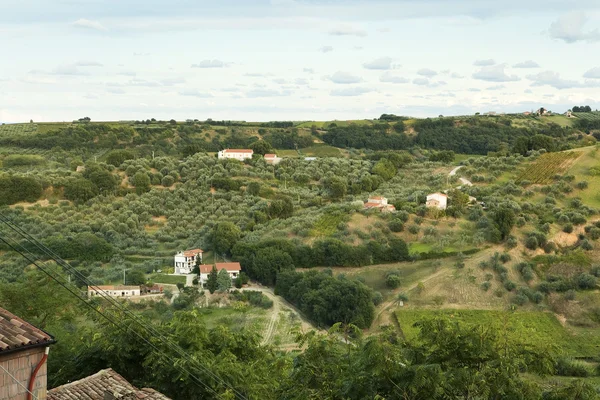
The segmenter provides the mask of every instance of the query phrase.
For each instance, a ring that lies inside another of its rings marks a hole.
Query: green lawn
[[[373,120],[344,120],[342,121],[336,120],[332,121],[309,121],[301,123],[296,127],[303,128],[311,128],[313,125],[320,129],[328,126],[333,123],[340,127],[346,127],[352,124],[361,125],[369,125],[373,124]]]
[[[322,236],[330,236],[334,234],[337,230],[338,225],[346,220],[349,216],[340,214],[324,214],[316,221],[313,227],[310,232],[311,236],[319,237]]]
[[[300,150],[302,156],[317,157],[342,157],[340,150],[338,148],[326,145],[315,145],[310,147],[304,148]]]
[[[149,280],[155,283],[171,284],[175,284],[180,283],[185,284],[186,282],[186,277],[184,276],[179,276],[160,274],[154,274],[149,277]]]
[[[461,162],[471,158],[479,158],[484,157],[484,155],[476,154],[455,154],[455,156],[454,161],[457,165],[461,163]]]
[[[572,331],[562,326],[552,313],[530,311],[526,312],[516,311],[516,312],[492,310],[434,310],[398,309],[395,314],[399,324],[405,336],[408,340],[414,339],[418,333],[418,328],[414,327],[415,322],[421,320],[438,316],[443,316],[459,322],[470,324],[477,324],[485,326],[493,326],[500,330],[505,330],[509,336],[527,343],[534,344],[555,345],[558,351],[570,356],[579,357],[596,357],[600,351],[600,333],[595,330],[582,331],[582,330]]]

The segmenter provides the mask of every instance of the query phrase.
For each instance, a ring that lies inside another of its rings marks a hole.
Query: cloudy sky
[[[214,118],[255,121],[270,120],[317,120],[371,118],[387,113],[416,116],[448,115],[492,111],[526,111],[542,106],[561,113],[575,104],[587,104],[600,109],[600,2],[596,0],[547,0],[543,2],[506,0],[223,0],[22,0],[0,2],[0,122],[45,121],[66,121],[89,115],[93,120]]]

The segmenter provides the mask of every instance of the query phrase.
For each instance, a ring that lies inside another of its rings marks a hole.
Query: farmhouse
[[[140,286],[126,285],[105,285],[103,286],[88,286],[88,298],[90,298],[104,294],[107,294],[114,297],[124,297],[141,296],[141,290]]]
[[[174,274],[190,274],[197,262],[202,262],[202,258],[203,250],[199,249],[190,249],[192,250],[181,251],[177,253],[174,257]]]
[[[240,262],[228,262],[226,263],[215,263],[215,266],[218,272],[223,269],[227,270],[232,280],[238,277],[241,270]],[[213,267],[212,265],[200,265],[200,278],[199,282],[202,286],[208,281],[208,277]]]
[[[447,204],[448,196],[445,194],[441,193],[437,192],[439,193],[434,193],[427,196],[426,201],[426,207],[431,208],[436,208],[441,210],[445,210],[447,208]]]
[[[55,341],[51,335],[37,328],[6,310],[0,307],[0,399],[17,400],[24,400],[31,398],[42,400],[47,400],[47,372],[46,361],[49,348]],[[28,389],[34,396],[29,397]]]
[[[530,111],[526,111],[522,113],[524,114],[522,115],[529,116],[532,114]]]
[[[364,202],[364,209],[380,209],[381,212],[392,212],[396,211],[395,206],[388,204],[388,199],[384,197],[380,196],[370,196],[365,204]]]
[[[275,154],[265,154],[264,157],[265,162],[269,164],[276,165],[280,163],[282,159]]]
[[[253,155],[253,150],[249,149],[226,149],[218,152],[218,159],[236,159],[242,161],[246,159],[251,159]]]

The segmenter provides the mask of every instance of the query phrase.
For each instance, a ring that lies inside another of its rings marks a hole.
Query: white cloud
[[[79,61],[81,62],[76,62],[74,65],[77,67],[102,67],[103,65],[102,63],[91,61]]]
[[[311,74],[314,74],[315,72],[316,71],[312,68],[303,68],[303,72]]]
[[[447,84],[446,82],[442,81],[433,82],[426,78],[414,78],[412,82],[413,84],[421,86],[425,86],[433,88],[445,85]]]
[[[251,98],[275,97],[288,96],[291,94],[291,91],[287,90],[280,91],[276,90],[268,89],[253,89],[255,90],[251,90],[246,93],[246,97]]]
[[[475,66],[484,67],[488,66],[492,66],[496,64],[496,61],[493,59],[485,59],[481,60],[477,60],[472,64]]]
[[[540,65],[536,62],[532,60],[526,60],[528,61],[521,62],[514,65],[513,64],[513,68],[525,69],[536,68],[540,68]]]
[[[86,29],[100,31],[105,31],[109,30],[100,23],[101,22],[85,19],[86,18],[82,18],[72,23],[71,25],[78,28]]]
[[[521,79],[514,75],[508,76],[505,71],[506,64],[501,64],[493,66],[484,67],[472,75],[474,79],[476,79],[491,82],[504,82],[517,81]]]
[[[164,86],[172,86],[180,84],[186,83],[186,80],[183,78],[168,78],[160,81],[160,85],[161,84]]]
[[[380,80],[381,82],[399,84],[406,83],[410,82],[410,80],[406,78],[394,75],[389,72],[385,72],[385,73],[381,75]]]
[[[481,89],[477,88],[468,88],[467,90],[470,92],[481,92]]]
[[[337,72],[326,78],[328,79],[332,82],[338,84],[349,84],[358,83],[362,81],[361,77],[354,76],[346,72],[338,71]]]
[[[114,94],[124,94],[126,93],[125,90],[117,87],[110,87],[105,90],[108,92]]]
[[[460,73],[453,72],[451,75],[452,78],[457,79],[464,79],[464,76],[459,74]]]
[[[417,72],[418,75],[429,77],[432,77],[437,75],[437,72],[427,68],[423,68],[418,71]]]
[[[196,97],[201,98],[210,98],[214,97],[211,93],[201,92],[195,89],[188,89],[179,92],[179,95],[186,96]]]
[[[57,75],[68,76],[85,76],[89,74],[78,69],[76,65],[72,64],[67,65],[61,65],[49,71],[35,70],[30,71],[30,73],[35,74]]]
[[[491,86],[487,88],[486,89],[486,90],[491,91],[499,90],[504,89],[507,87],[504,85],[493,85],[495,86]]]
[[[324,53],[328,53],[333,51],[335,49],[331,46],[324,46],[320,48],[319,51]]]
[[[351,87],[349,88],[335,89],[330,92],[331,97],[332,96],[341,97],[346,97],[359,96],[366,93],[374,91],[372,89],[359,87]]]
[[[220,60],[215,59],[211,60],[206,59],[208,60],[202,60],[200,63],[191,65],[192,68],[222,68],[226,66],[226,65],[227,64]]]
[[[562,16],[556,21],[552,23],[549,29],[549,33],[552,38],[563,41],[567,43],[574,43],[580,41],[584,41],[593,42],[600,41],[600,31],[596,29],[589,31],[584,31],[584,27],[588,20],[587,14],[583,11],[573,11]]]
[[[595,79],[600,79],[600,67],[595,67],[585,72],[583,76],[584,78]]]
[[[584,86],[581,83],[573,80],[567,80],[561,78],[559,73],[551,71],[546,71],[533,75],[528,75],[527,78],[533,82],[532,86],[542,86],[547,85],[555,88],[560,90],[562,89],[579,88]]]
[[[244,76],[251,77],[270,77],[274,75],[271,73],[252,72],[251,72],[249,73],[245,73]]]
[[[367,36],[367,32],[365,30],[355,27],[351,25],[339,25],[329,31],[329,34],[335,36],[354,36],[363,37]]]
[[[392,60],[390,57],[382,57],[363,64],[364,69],[381,70],[386,70],[391,69],[392,65],[391,66]]]
[[[294,81],[295,84],[298,85],[308,85],[308,80],[303,78],[296,78]]]

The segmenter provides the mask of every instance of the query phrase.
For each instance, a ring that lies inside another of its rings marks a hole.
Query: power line
[[[38,397],[33,393],[20,381],[13,375],[1,365],[0,364],[0,368],[2,368],[18,385],[25,389],[27,393],[31,394],[34,399],[37,400],[38,400]]]
[[[170,350],[175,351],[180,357],[185,359],[189,362],[194,363],[202,370],[218,382],[229,388],[239,397],[244,400],[246,397],[217,375],[191,357],[178,345],[163,335],[146,324],[135,314],[122,304],[116,300],[105,291],[97,287],[97,292],[106,300],[121,311],[129,316],[136,323],[150,333],[153,337],[157,337],[169,346]],[[37,247],[47,256],[52,259],[64,268],[78,276],[87,286],[98,286],[75,269],[58,255],[34,237],[9,221],[4,216],[0,215],[0,222],[3,222],[13,230]],[[32,253],[23,246],[19,245],[31,255]],[[196,379],[193,375],[193,379]]]
[[[171,350],[175,352],[181,357],[194,364],[218,382],[232,390],[237,397],[244,399],[247,398],[217,375],[203,366],[195,359],[191,357],[186,353],[176,344],[146,324],[139,320],[139,318],[129,310],[123,306],[103,290],[98,290],[101,296],[120,311],[128,316],[130,320],[146,330],[146,332],[157,338]],[[20,228],[14,225],[5,216],[0,216],[0,222],[2,222],[26,240],[26,241],[40,249],[43,253],[69,272],[74,274],[89,286],[97,286],[63,260],[50,249],[45,246],[32,236]],[[4,242],[15,251],[21,255],[72,294],[79,300],[98,313],[112,324],[127,332],[126,329],[97,309],[91,306],[89,302],[82,298],[72,290],[33,260],[33,254],[27,249],[23,245],[19,244],[20,248],[27,252],[31,256],[28,256],[9,243],[5,239],[0,238]],[[140,334],[134,330],[134,333],[152,347],[160,354],[167,358],[177,366],[174,362],[172,358],[156,347]],[[192,378],[218,397],[218,394],[208,385],[201,381],[192,374],[189,374]],[[189,371],[181,369],[187,373]]]
[[[68,282],[65,283],[58,280],[56,277],[36,263],[36,261],[16,248],[2,237],[0,237],[0,240],[7,244],[12,249],[18,253],[48,276],[55,281],[79,300],[83,302],[91,309],[100,315],[109,322],[121,330],[126,333],[133,333],[156,351],[160,355],[168,359],[173,365],[177,367],[176,361],[158,348],[146,338],[134,329],[129,329],[122,326],[113,319],[94,307],[74,291],[68,287]],[[197,378],[192,374],[190,374],[191,378],[198,383],[205,387],[208,391],[213,393],[217,397],[219,397],[218,393],[208,385]],[[24,248],[23,246],[19,244],[20,248]],[[28,250],[24,250],[31,254]],[[182,371],[187,372],[183,369],[181,368]]]

